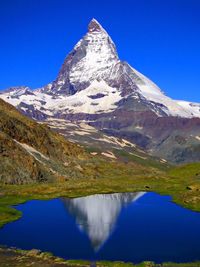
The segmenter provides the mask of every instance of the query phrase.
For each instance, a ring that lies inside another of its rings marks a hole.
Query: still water
[[[131,261],[136,263],[146,260],[151,260],[159,263],[168,261],[183,262],[200,260],[200,213],[190,211],[170,202],[170,197],[156,194],[139,192],[140,193],[122,193],[90,196],[72,199],[57,199],[46,201],[28,201],[27,203],[17,206],[17,209],[22,211],[23,215],[22,219],[8,224],[0,230],[0,244],[5,244],[9,246],[15,246],[24,249],[30,249],[35,248],[52,252],[54,255],[66,258],[96,260],[116,260]]]

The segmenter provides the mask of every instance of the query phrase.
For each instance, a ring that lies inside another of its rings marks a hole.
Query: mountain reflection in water
[[[144,192],[140,192],[136,193],[126,193],[104,194],[100,194],[77,198],[71,199],[63,199],[63,203],[68,212],[74,217],[77,225],[79,229],[87,234],[91,242],[93,249],[96,251],[102,246],[109,237],[114,229],[115,225],[121,209],[123,205],[127,205],[129,203],[134,202],[139,198],[145,194]]]

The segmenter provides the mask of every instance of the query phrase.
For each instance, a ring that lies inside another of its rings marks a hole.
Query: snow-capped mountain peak
[[[106,31],[97,20],[92,19],[88,26],[88,31],[84,37],[76,44],[71,52],[66,57],[62,65],[56,80],[42,88],[34,90],[24,87],[10,88],[1,93],[0,97],[14,105],[19,107],[23,104],[23,110],[29,110],[30,105],[32,113],[28,115],[33,117],[38,114],[33,111],[38,111],[45,116],[60,116],[67,114],[76,113],[93,114],[108,113],[118,109],[127,109],[137,111],[153,111],[158,116],[200,117],[200,105],[186,102],[173,100],[165,95],[153,82],[130,66],[128,63],[120,60],[114,43]]]

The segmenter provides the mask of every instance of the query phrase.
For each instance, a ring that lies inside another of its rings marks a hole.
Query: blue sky
[[[55,79],[65,57],[86,32],[88,23],[93,17],[97,19],[107,31],[115,43],[120,57],[152,80],[169,96],[174,98],[200,102],[200,87],[199,83],[200,71],[200,0],[0,0],[0,90],[11,86],[26,85],[33,89],[43,86]]]

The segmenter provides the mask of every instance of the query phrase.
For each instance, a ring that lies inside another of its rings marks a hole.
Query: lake
[[[131,261],[137,263],[146,260],[154,261],[158,263],[167,261],[182,262],[188,262],[200,260],[200,214],[183,208],[169,201],[171,198],[168,196],[163,196],[153,193],[123,193],[95,195],[85,197],[70,199],[57,199],[46,201],[29,201],[16,207],[23,212],[23,217],[19,220],[5,225],[0,231],[0,244],[26,249],[30,249],[34,248],[51,252],[55,255],[69,259],[106,260],[114,260]]]

